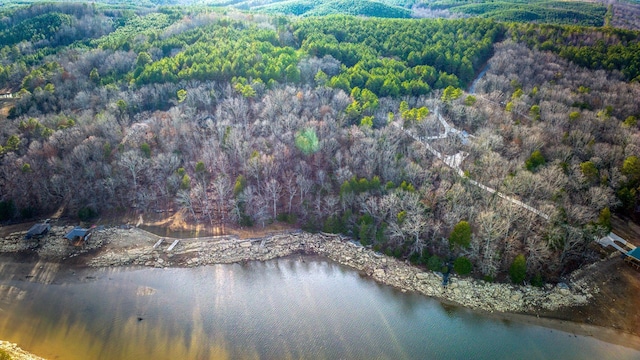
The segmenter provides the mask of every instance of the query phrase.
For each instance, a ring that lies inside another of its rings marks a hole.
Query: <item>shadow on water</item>
[[[461,314],[459,313],[464,310],[460,308],[461,307],[455,305],[446,303],[444,302],[439,302],[440,306],[446,316],[450,318],[456,318]]]

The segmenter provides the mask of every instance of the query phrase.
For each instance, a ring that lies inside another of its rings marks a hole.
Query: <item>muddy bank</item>
[[[49,235],[43,239],[25,241],[23,232],[14,233],[4,238],[0,244],[0,252],[36,252],[40,258],[66,260],[74,258],[73,262],[95,267],[103,267],[136,265],[158,267],[184,266],[189,267],[221,263],[231,263],[256,260],[263,261],[295,254],[319,255],[363,272],[377,281],[407,291],[412,291],[474,309],[503,312],[536,313],[541,310],[554,310],[560,308],[587,304],[599,288],[590,285],[577,273],[568,280],[566,284],[546,286],[542,288],[485,282],[469,278],[462,278],[452,275],[447,286],[443,286],[442,274],[422,270],[397,259],[376,253],[336,235],[298,232],[280,234],[262,238],[240,239],[234,236],[182,239],[169,251],[174,239],[163,238],[136,228],[111,228],[96,230],[83,247],[71,247],[63,236],[72,227],[53,227]]]

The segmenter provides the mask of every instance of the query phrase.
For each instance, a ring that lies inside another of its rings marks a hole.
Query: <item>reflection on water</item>
[[[59,269],[54,275],[45,264],[3,264],[0,279],[0,337],[46,358],[79,359],[224,359],[346,358],[350,359],[485,358],[561,358],[565,359],[604,358],[638,358],[640,352],[593,339],[535,326],[491,319],[417,295],[405,294],[362,277],[355,271],[319,259],[305,258],[185,269],[142,269],[122,268],[93,270]]]

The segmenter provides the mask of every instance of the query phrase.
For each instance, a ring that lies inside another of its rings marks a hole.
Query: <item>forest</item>
[[[68,217],[90,223],[110,214],[180,213],[190,222],[261,228],[277,222],[309,231],[340,232],[374,249],[438,271],[454,264],[457,272],[490,280],[507,278],[515,259],[526,259],[526,277],[517,282],[558,281],[570,271],[599,258],[590,244],[611,229],[611,215],[636,217],[639,208],[640,166],[638,32],[611,27],[504,22],[476,17],[461,19],[393,19],[339,15],[292,17],[205,6],[126,6],[122,4],[49,3],[7,7],[0,16],[0,195],[0,221],[13,222],[42,218],[62,208]]]
[[[445,9],[455,13],[459,13],[513,22],[530,22],[564,24],[578,24],[588,26],[602,26],[607,9],[604,4],[596,2],[577,2],[538,0],[531,1],[527,0],[496,1],[484,2],[461,0],[438,0],[434,1],[424,2],[422,6],[437,10]]]

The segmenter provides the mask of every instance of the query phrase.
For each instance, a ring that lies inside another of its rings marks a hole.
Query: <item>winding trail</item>
[[[478,82],[482,79],[490,68],[490,66],[489,62],[487,62],[483,69],[482,69],[478,75],[473,81],[469,87],[467,92],[470,94],[475,94],[475,90]]]
[[[444,128],[444,133],[436,136],[424,137],[419,137],[401,126],[399,122],[395,121],[392,124],[409,136],[421,144],[431,153],[437,158],[442,161],[453,170],[461,177],[467,179],[471,184],[476,186],[485,191],[495,195],[535,214],[547,220],[550,220],[550,216],[535,208],[517,199],[507,195],[467,177],[461,167],[462,162],[469,155],[464,152],[459,152],[453,155],[444,155],[431,146],[427,141],[431,140],[444,139],[451,135],[458,136],[464,145],[469,141],[469,137],[474,137],[464,132],[459,130],[447,123],[436,108],[434,112]]]

